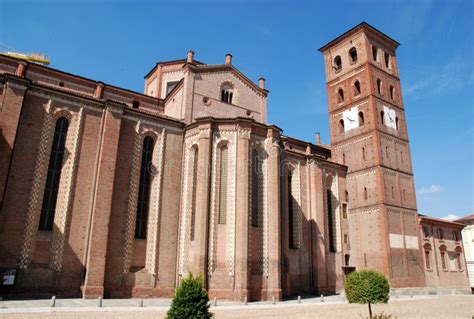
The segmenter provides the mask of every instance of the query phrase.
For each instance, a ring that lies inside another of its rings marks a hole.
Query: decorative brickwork
[[[149,209],[147,237],[146,267],[151,274],[156,275],[157,271],[157,254],[159,230],[159,221],[161,209],[161,195],[163,172],[163,157],[165,145],[166,131],[164,128],[156,140],[152,160],[152,167],[148,168],[151,170],[152,176],[151,196],[152,200]]]
[[[79,146],[81,141],[84,116],[84,110],[82,107],[78,114],[71,115],[69,112],[63,111],[56,112],[53,116],[55,120],[62,116],[66,117],[73,124],[72,129],[68,132],[68,136],[66,140],[66,149],[69,153],[64,164],[62,169],[54,224],[55,224],[50,263],[51,268],[57,271],[61,271],[64,246],[67,235],[68,223],[71,212],[72,199],[74,195],[74,188],[79,152]]]
[[[124,255],[123,260],[123,266],[122,270],[124,274],[128,273],[130,271],[132,256],[133,258],[133,244],[135,229],[138,192],[141,157],[142,153],[142,148],[144,136],[140,134],[141,128],[141,122],[138,120],[135,131],[136,133],[134,142],[132,166],[130,176],[129,193],[127,215],[125,230]]]
[[[20,258],[19,267],[24,269],[27,268],[31,260],[34,249],[36,234],[38,226],[43,195],[47,171],[48,164],[52,143],[54,124],[54,120],[52,114],[53,109],[52,100],[49,100],[46,108],[42,126],[40,144],[39,144],[35,168],[27,213],[26,220],[25,230]]]

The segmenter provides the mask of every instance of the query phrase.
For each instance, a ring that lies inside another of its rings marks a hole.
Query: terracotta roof
[[[450,224],[457,226],[464,226],[463,224],[456,221],[451,221],[442,219],[429,216],[421,214],[418,214],[419,218],[425,220],[429,220],[437,222],[445,223]]]
[[[396,41],[381,31],[372,26],[366,22],[365,21],[361,23],[350,29],[344,33],[333,40],[329,42],[320,48],[319,51],[321,52],[325,50],[329,47],[333,45],[349,35],[350,35],[362,29],[366,29],[371,31],[385,38],[391,42],[397,47],[401,44]]]
[[[471,220],[474,220],[474,214],[470,214],[472,215],[468,215],[463,217],[456,220],[455,221],[455,222],[459,222]]]

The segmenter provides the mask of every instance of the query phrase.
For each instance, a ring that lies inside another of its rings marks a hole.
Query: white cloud
[[[441,186],[439,185],[432,185],[428,187],[423,187],[418,190],[418,192],[420,195],[425,194],[437,193],[442,191],[443,190]]]
[[[456,220],[460,218],[461,217],[453,214],[448,214],[447,216],[441,217],[441,219],[451,221]]]

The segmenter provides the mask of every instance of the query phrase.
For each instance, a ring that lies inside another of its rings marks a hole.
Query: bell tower
[[[412,168],[406,122],[395,50],[400,44],[368,24],[363,22],[322,47],[319,51],[324,55],[330,124],[332,156],[335,161],[348,166],[346,199],[349,203],[350,246],[351,251],[349,264],[359,269],[375,269],[385,274],[389,279],[393,287],[421,287],[425,285],[422,257],[419,243],[417,210]]]

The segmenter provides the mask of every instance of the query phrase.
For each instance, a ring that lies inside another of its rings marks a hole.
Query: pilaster
[[[0,102],[0,211],[3,204],[4,195],[6,187],[7,179],[11,160],[16,138],[25,96],[29,84],[28,80],[18,78],[6,74],[3,92]]]
[[[210,176],[211,150],[211,124],[207,123],[199,127],[199,131],[198,146],[199,150],[198,155],[198,167],[197,174],[195,222],[195,244],[194,249],[195,263],[191,266],[194,273],[203,275],[204,280],[207,281],[207,251],[208,243],[209,199]]]
[[[268,162],[267,171],[268,185],[267,189],[268,213],[267,219],[268,235],[268,270],[267,293],[267,300],[271,300],[274,296],[276,300],[281,300],[282,296],[281,281],[281,222],[280,199],[280,150],[278,142],[279,135],[279,131],[273,128],[269,128],[267,132],[267,142]]]
[[[235,300],[243,300],[244,296],[248,298],[249,286],[249,264],[248,260],[249,256],[249,185],[250,137],[250,127],[239,127],[237,146],[237,169],[238,175],[236,189],[236,234],[235,243],[236,247],[235,280]]]
[[[107,248],[107,243],[112,202],[113,188],[121,124],[121,119],[123,112],[123,105],[119,104],[107,103],[103,118],[103,125],[98,149],[99,155],[92,213],[92,219],[87,250],[88,249],[86,267],[87,271],[84,286],[81,287],[84,298],[96,298],[103,295],[104,289],[104,279]]]

